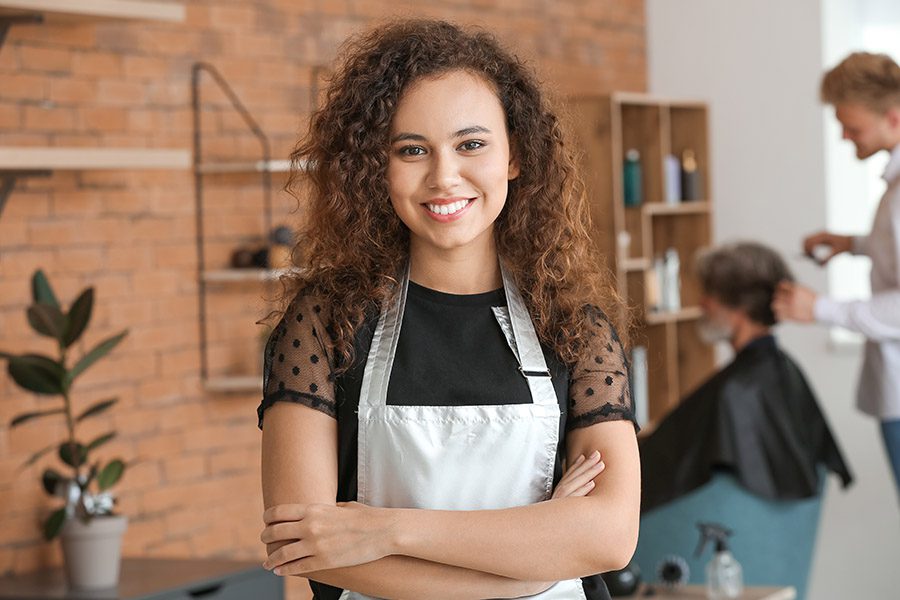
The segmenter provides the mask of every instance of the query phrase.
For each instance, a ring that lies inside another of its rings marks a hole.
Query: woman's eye
[[[397,151],[402,156],[407,157],[422,156],[425,152],[424,148],[417,146],[404,146]]]
[[[477,150],[484,146],[484,142],[477,140],[471,140],[463,143],[459,148],[465,151],[472,151]]]

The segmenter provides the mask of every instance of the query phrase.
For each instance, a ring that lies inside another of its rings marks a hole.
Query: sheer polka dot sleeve
[[[267,408],[279,401],[296,402],[336,417],[333,365],[330,343],[331,332],[328,311],[315,297],[300,295],[291,304],[271,334],[266,345],[264,365],[263,399],[257,410],[259,427],[262,428],[264,414]]]
[[[629,367],[626,355],[615,328],[600,309],[591,307],[588,312],[591,325],[590,352],[573,367],[569,388],[569,400],[570,412],[567,423],[567,428],[572,429],[590,426],[600,422],[618,420],[628,420],[636,425],[628,373]]]

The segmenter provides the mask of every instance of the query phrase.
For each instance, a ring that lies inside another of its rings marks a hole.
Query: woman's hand
[[[370,507],[356,502],[332,504],[289,504],[273,506],[266,510],[263,516],[266,526],[259,539],[268,545],[288,542],[271,552],[263,566],[279,575],[295,575],[323,570],[354,566],[374,561],[391,554],[391,543],[394,521],[389,510]]]
[[[599,452],[595,451],[588,457],[581,455],[566,471],[554,490],[552,497],[554,499],[568,497],[580,497],[588,495],[595,485],[593,479],[603,471],[605,467]]]

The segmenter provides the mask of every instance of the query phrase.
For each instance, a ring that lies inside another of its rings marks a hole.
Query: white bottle
[[[720,540],[716,545],[716,553],[706,566],[707,585],[707,597],[711,600],[721,600],[739,598],[743,593],[742,567],[728,549],[724,542]]]
[[[669,248],[665,253],[664,268],[664,278],[662,303],[666,311],[677,311],[681,309],[680,272],[680,262],[677,250],[673,248]]]
[[[743,594],[742,568],[728,548],[728,538],[732,532],[720,524],[698,522],[697,526],[700,531],[700,541],[694,556],[699,558],[702,554],[707,542],[713,542],[715,551],[713,557],[706,566],[707,596],[710,600],[722,600],[738,598]]]

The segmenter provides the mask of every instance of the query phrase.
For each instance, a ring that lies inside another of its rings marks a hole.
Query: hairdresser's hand
[[[261,541],[269,545],[287,542],[270,553],[263,566],[279,575],[296,575],[315,571],[353,566],[378,560],[391,553],[390,541],[395,521],[390,510],[372,507],[355,502],[333,504],[289,504],[273,506],[265,511],[264,520],[267,525],[260,537]]]
[[[605,465],[598,451],[587,457],[581,455],[566,471],[554,490],[552,498],[579,497],[588,495],[595,485],[593,479],[605,469]]]
[[[771,307],[778,321],[786,321],[811,322],[815,321],[814,310],[817,294],[812,290],[796,283],[783,280],[776,289]]]
[[[853,243],[852,237],[830,233],[826,231],[820,231],[805,238],[803,242],[804,253],[821,265],[827,264],[834,256],[843,252],[851,252]],[[815,252],[816,246],[826,246],[829,251],[820,253]]]

